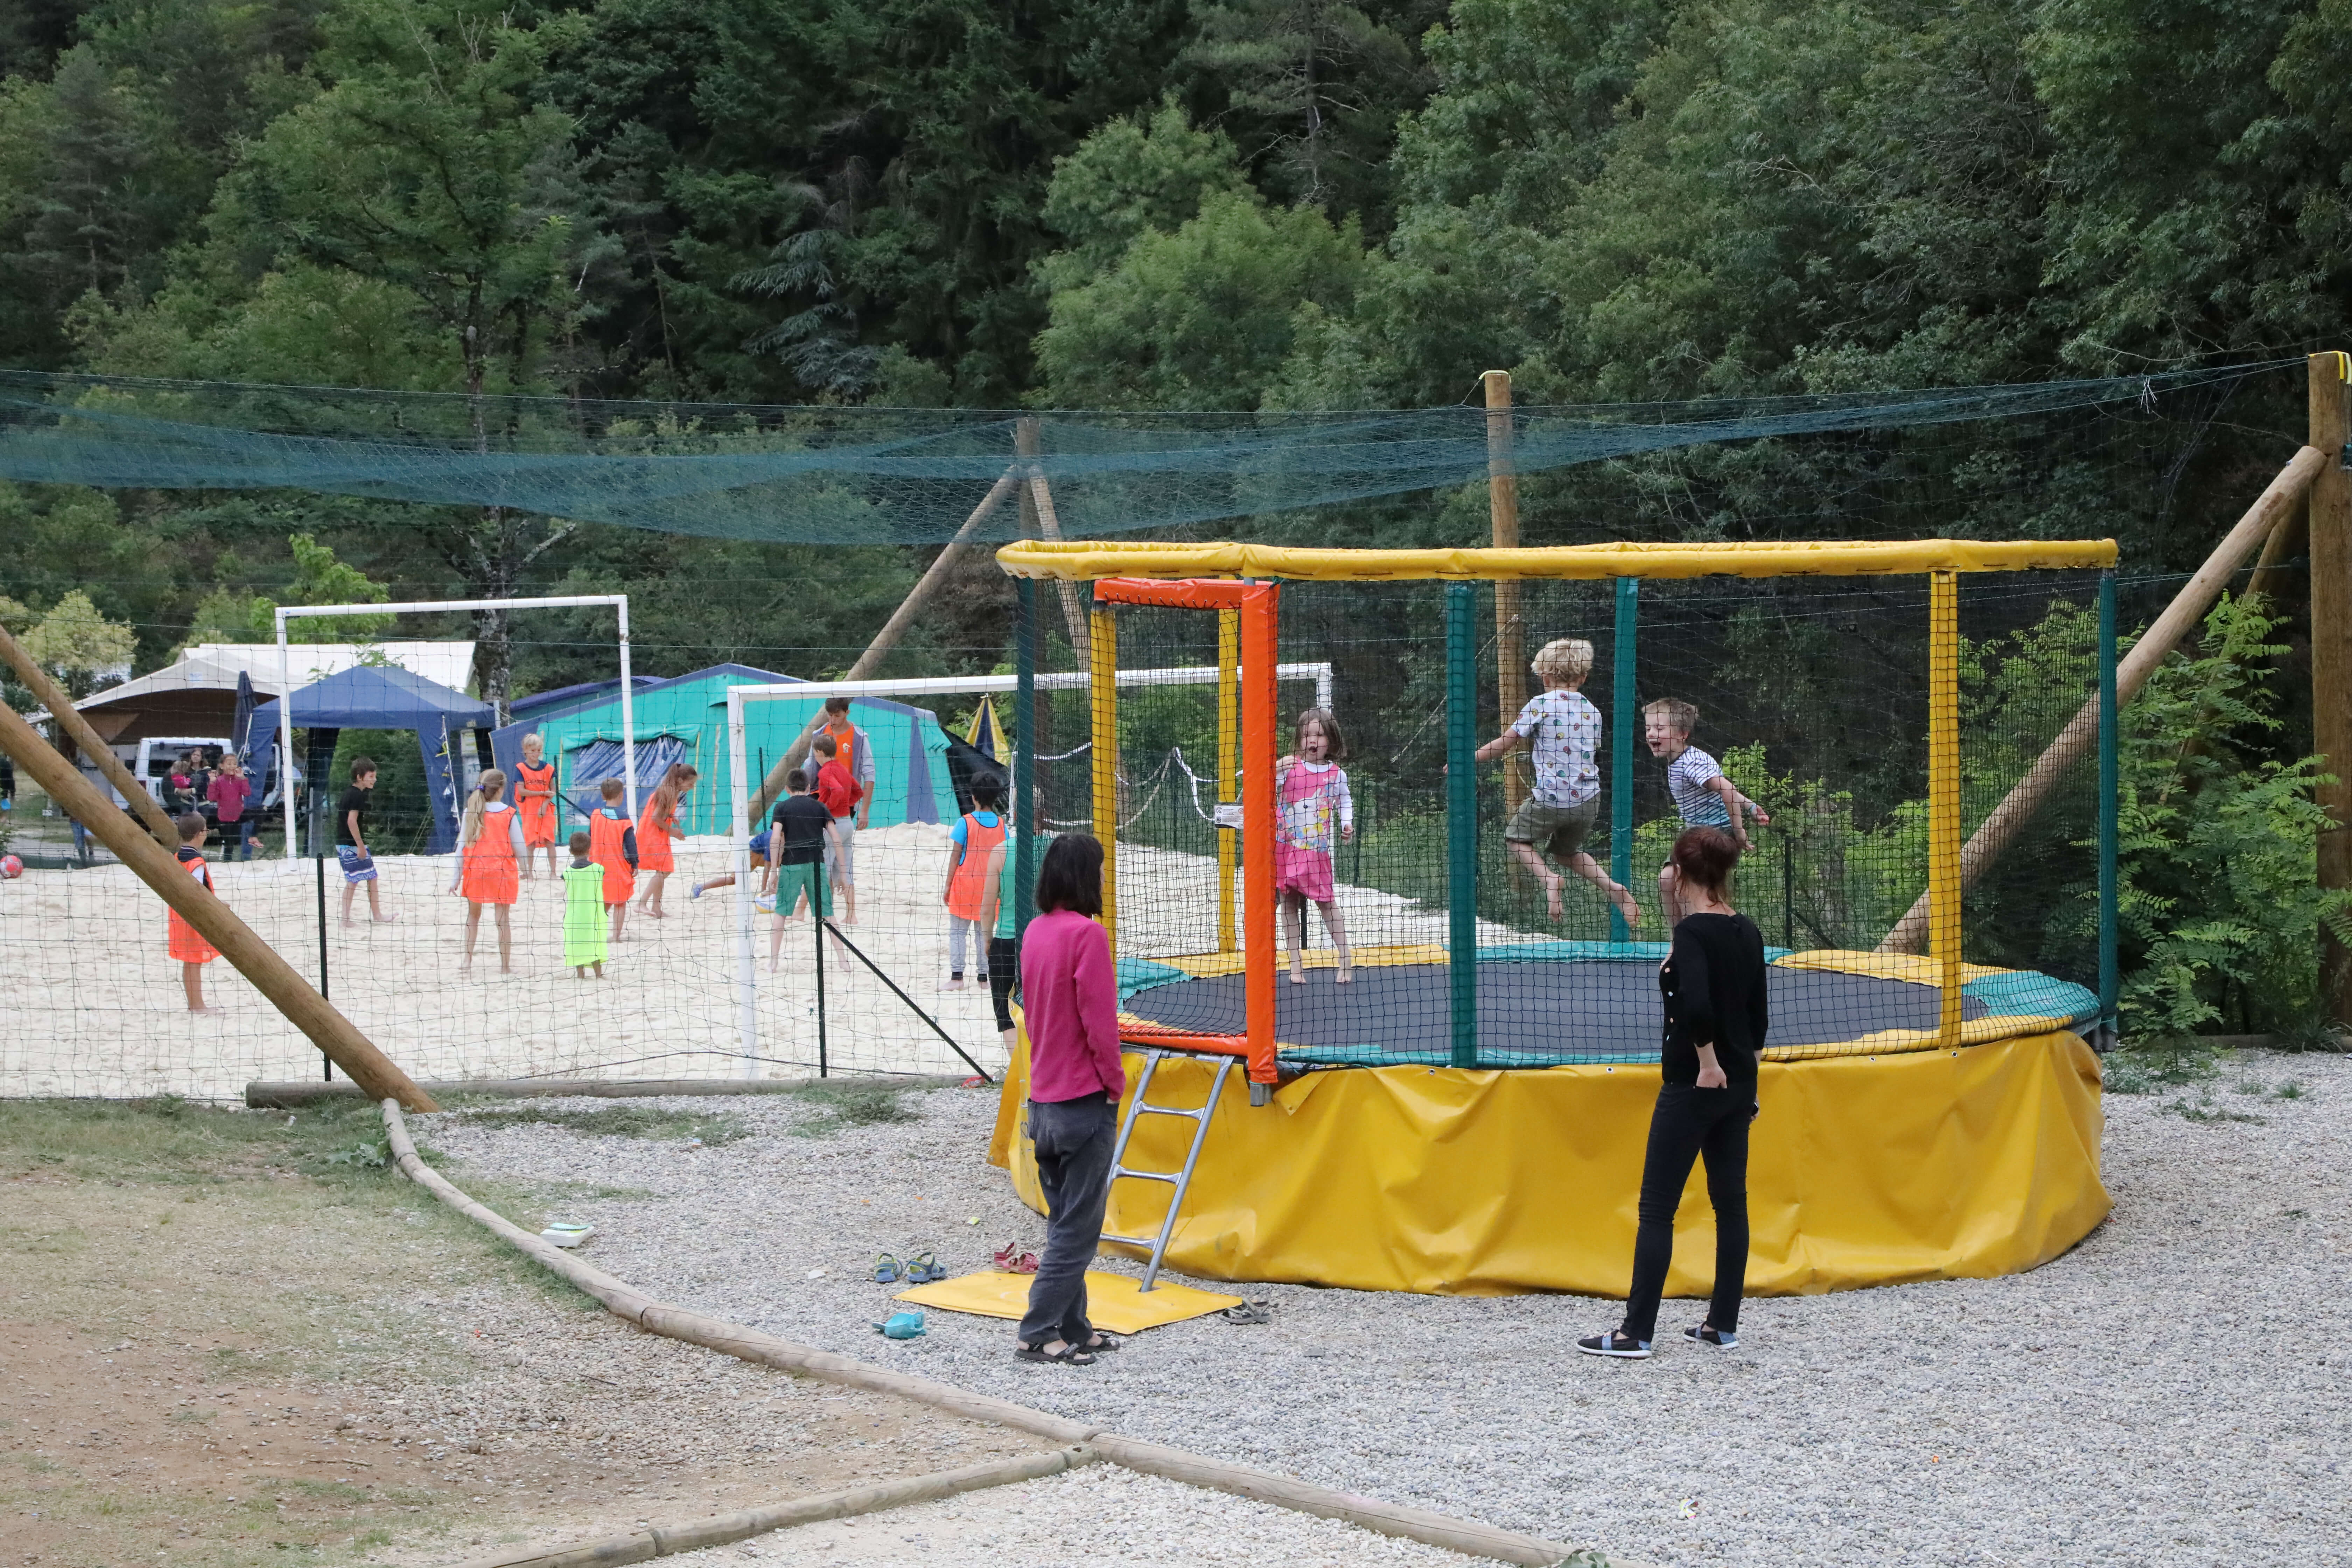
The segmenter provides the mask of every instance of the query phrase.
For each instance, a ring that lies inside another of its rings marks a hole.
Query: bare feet
[[[1553,873],[1546,878],[1545,885],[1549,918],[1557,922],[1565,917],[1561,893],[1564,878]]]
[[[1611,900],[1623,918],[1629,930],[1640,928],[1642,916],[1640,907],[1628,889],[1619,884],[1609,895]]]
[[[1334,979],[1336,984],[1347,984],[1352,983],[1352,970],[1350,964],[1343,963],[1338,967]]]
[[[1289,980],[1292,984],[1302,985],[1307,984],[1306,976],[1301,971],[1295,969],[1289,973]]]

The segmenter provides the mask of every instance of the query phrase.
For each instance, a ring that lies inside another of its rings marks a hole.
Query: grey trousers
[[[1095,1333],[1087,1315],[1086,1273],[1098,1248],[1106,1208],[1108,1177],[1115,1142],[1117,1106],[1099,1092],[1065,1102],[1028,1102],[1028,1121],[1041,1187],[1048,1207],[1047,1238],[1018,1333],[1022,1342],[1036,1347],[1057,1340],[1075,1344],[1087,1343]]]

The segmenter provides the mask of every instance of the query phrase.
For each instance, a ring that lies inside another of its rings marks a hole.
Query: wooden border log
[[[2201,620],[2242,561],[2286,518],[2329,459],[2318,449],[2305,446],[2288,462],[2148,629],[2119,660],[2116,672],[2117,705],[2129,702],[2160,663]],[[1960,885],[1967,889],[2017,837],[2066,772],[2096,748],[2099,701],[2095,696],[2087,701],[1968,840],[1962,850]],[[1929,928],[1929,896],[1924,892],[1877,947],[1879,952],[1914,953],[1921,951]]]
[[[1074,1446],[929,1475],[810,1496],[676,1526],[660,1526],[568,1547],[521,1550],[470,1561],[461,1568],[598,1568],[602,1565],[633,1563],[744,1540],[788,1527],[877,1512],[1003,1485],[1046,1478],[1102,1460],[1101,1456],[1084,1445]]]
[[[1015,490],[1018,481],[1017,468],[1008,468],[981,501],[841,679],[863,680],[895,647],[919,610],[930,597],[982,524]],[[752,795],[749,816],[756,824],[782,792],[791,771],[801,764],[822,719],[820,708]]]
[[[462,1193],[419,1159],[398,1105],[388,1098],[382,1104],[388,1145],[401,1172],[625,1319],[647,1331],[818,1379],[914,1400],[966,1418],[987,1421],[1071,1444],[1083,1444],[1129,1468],[1360,1525],[1370,1530],[1514,1563],[1565,1565],[1569,1568],[1646,1568],[1636,1562],[1324,1488],[1294,1478],[1117,1436],[1104,1429],[912,1375],[898,1373],[653,1300],[628,1284],[523,1230]],[[643,1561],[605,1557],[580,1562]]]
[[[437,1105],[214,893],[183,869],[173,854],[153,843],[123,816],[14,710],[0,702],[0,751],[5,751],[64,809],[72,814],[138,877],[211,944],[282,1014],[374,1098],[394,1098],[417,1110],[434,1110]]]
[[[54,721],[134,809],[162,847],[175,851],[178,842],[174,825],[161,805],[131,773],[75,708],[69,697],[56,684],[5,627],[0,626],[0,656],[12,667],[36,698],[48,708]],[[84,819],[84,827],[92,827],[92,821]]]
[[[758,1079],[457,1079],[419,1080],[418,1087],[437,1101],[462,1096],[518,1100],[577,1097],[612,1099],[793,1094],[819,1080],[813,1078]],[[296,1110],[344,1100],[374,1099],[353,1082],[308,1079],[247,1082],[243,1100],[248,1109]],[[910,1089],[959,1087],[969,1080],[971,1074],[874,1077],[864,1080]],[[829,1082],[838,1082],[845,1075],[835,1073]]]

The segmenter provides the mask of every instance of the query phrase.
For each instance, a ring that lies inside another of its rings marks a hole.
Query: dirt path
[[[832,1389],[640,1333],[612,1319],[382,1170],[328,1160],[367,1149],[368,1121],[106,1107],[54,1108],[0,1104],[0,1568],[119,1568],[125,1563],[427,1563],[474,1554],[499,1542],[570,1540],[973,1462],[1044,1445],[900,1402]],[[483,1194],[528,1224],[566,1194],[505,1188]]]

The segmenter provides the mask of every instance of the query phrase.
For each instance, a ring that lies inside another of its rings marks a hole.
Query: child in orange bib
[[[557,861],[557,816],[554,784],[555,766],[543,760],[544,742],[536,732],[523,738],[523,760],[516,766],[513,802],[519,819],[524,848],[521,873],[526,878],[532,876],[536,852],[545,849],[551,876],[562,876]]]
[[[623,808],[624,788],[622,781],[613,777],[603,782],[599,791],[604,805],[589,818],[590,859],[604,868],[603,898],[612,920],[611,940],[620,940],[629,900],[635,890],[634,872],[638,863],[637,837]]]
[[[183,982],[189,1012],[209,1012],[202,994],[203,966],[219,956],[217,951],[175,910],[168,910],[167,953],[183,965]],[[202,848],[209,829],[205,817],[192,812],[178,818],[177,828],[181,843],[175,854],[180,866],[210,891],[215,889]]]
[[[698,778],[698,771],[687,763],[672,763],[644,808],[636,828],[643,870],[650,874],[650,885],[637,908],[650,919],[666,919],[661,904],[661,892],[667,878],[675,868],[671,842],[685,836],[678,821],[680,802]]]
[[[527,855],[516,809],[504,803],[505,777],[499,769],[485,770],[467,803],[457,858],[458,866],[450,891],[469,900],[461,970],[469,970],[484,905],[495,910],[502,973],[510,973],[511,936],[509,911],[518,897],[518,862]]]
[[[978,941],[982,980],[987,980],[987,931],[976,930],[986,900],[988,869],[993,849],[1005,838],[1005,826],[999,812],[1000,788],[995,779],[982,775],[971,783],[974,811],[964,815],[951,833],[951,848],[943,899],[949,911],[950,975],[946,990],[961,990],[966,984],[964,973],[967,942]]]

